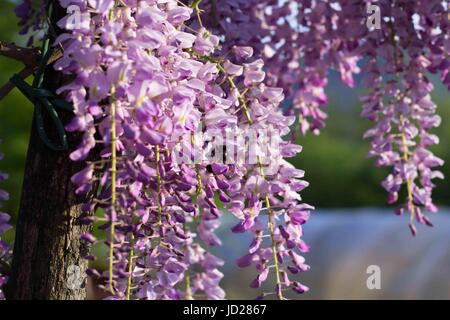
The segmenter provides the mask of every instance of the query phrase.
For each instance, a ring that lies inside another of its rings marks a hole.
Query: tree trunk
[[[87,227],[79,225],[78,220],[81,213],[80,206],[84,199],[75,196],[74,189],[70,179],[73,174],[81,169],[81,164],[73,162],[69,158],[70,151],[56,152],[49,149],[39,138],[33,121],[27,157],[14,249],[12,268],[6,292],[7,299],[86,299],[86,283],[85,270],[88,264],[84,258],[87,254],[89,249],[85,242],[80,241],[80,233],[86,231]],[[45,75],[44,87],[54,92],[62,84],[62,76],[54,71],[52,66],[48,66]],[[60,32],[55,24],[66,12],[57,5],[57,1],[53,1],[54,5],[52,18],[53,30]],[[64,123],[72,116],[63,111],[59,114]],[[78,137],[69,135],[69,145],[73,147]],[[54,129],[47,123],[46,130],[52,136]]]

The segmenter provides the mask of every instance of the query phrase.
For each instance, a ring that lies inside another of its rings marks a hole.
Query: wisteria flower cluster
[[[401,8],[388,1],[380,1],[381,10],[389,13],[394,17],[389,20],[387,28],[369,34],[367,42],[360,47],[361,54],[368,57],[367,63],[364,67],[365,75],[364,81],[366,86],[371,88],[369,93],[363,97],[363,116],[377,123],[375,127],[365,133],[365,137],[371,140],[370,156],[377,157],[376,166],[393,167],[392,171],[381,185],[389,192],[388,199],[389,204],[397,203],[402,186],[406,187],[407,200],[396,211],[400,214],[405,210],[410,213],[410,227],[412,234],[416,234],[415,220],[424,225],[432,226],[430,220],[424,215],[423,208],[430,212],[436,212],[437,208],[431,198],[434,185],[432,180],[436,178],[444,179],[443,174],[434,168],[443,165],[443,160],[432,154],[428,147],[439,143],[439,138],[429,131],[440,125],[441,119],[436,113],[436,106],[429,95],[433,89],[433,85],[426,75],[427,71],[442,74],[442,80],[449,86],[448,72],[449,68],[448,58],[443,60],[439,53],[447,51],[450,44],[448,36],[448,20],[439,1],[406,3]],[[416,22],[414,26],[410,25],[411,12],[415,12]]]
[[[211,0],[204,2],[206,11],[210,12],[208,23],[216,32],[225,38],[224,47],[240,44],[251,44],[265,63],[268,83],[283,88],[290,103],[287,114],[298,114],[301,134],[309,130],[316,134],[325,125],[326,114],[320,109],[328,103],[324,89],[327,83],[327,72],[332,69],[339,72],[344,83],[351,87],[355,86],[354,75],[362,71],[364,77],[362,84],[371,91],[361,99],[364,103],[362,116],[376,122],[376,126],[364,135],[371,140],[372,149],[369,155],[378,157],[376,165],[392,167],[392,172],[381,185],[389,192],[388,203],[397,203],[402,186],[407,196],[405,203],[398,208],[397,213],[407,210],[411,215],[410,226],[412,233],[416,234],[415,219],[421,224],[432,225],[422,209],[432,212],[437,210],[431,199],[434,178],[443,178],[443,174],[433,168],[443,165],[442,160],[434,156],[428,149],[440,140],[429,131],[441,123],[429,94],[434,89],[426,73],[438,74],[445,85],[450,88],[450,66],[448,53],[450,45],[447,1],[379,1],[375,3],[380,9],[382,27],[378,29],[368,28],[368,5],[375,2],[366,0],[316,1],[248,1],[230,0],[220,1]]]
[[[105,234],[108,251],[107,270],[101,274],[95,269],[88,269],[89,276],[99,279],[111,299],[224,299],[226,294],[220,286],[222,260],[210,253],[211,247],[222,244],[215,232],[220,226],[223,215],[232,214],[237,221],[230,231],[252,235],[248,249],[236,263],[241,267],[255,266],[257,274],[249,286],[258,289],[269,279],[275,279],[273,290],[261,294],[260,298],[271,295],[284,300],[286,290],[303,293],[309,290],[296,276],[309,269],[303,256],[310,249],[303,239],[303,226],[308,220],[313,207],[303,202],[299,193],[308,186],[303,172],[285,160],[297,155],[302,148],[291,142],[296,135],[290,129],[297,120],[300,134],[319,134],[327,117],[323,109],[329,102],[325,90],[330,69],[337,71],[346,85],[355,87],[355,75],[363,73],[362,84],[369,91],[362,97],[363,107],[362,116],[374,122],[374,127],[364,134],[371,144],[370,156],[375,157],[377,166],[390,167],[392,171],[382,183],[388,194],[388,204],[400,203],[396,213],[410,212],[410,230],[416,234],[415,220],[422,224],[433,225],[425,213],[438,211],[432,200],[433,180],[444,176],[436,168],[444,163],[428,149],[440,141],[431,131],[441,123],[430,94],[434,88],[427,75],[433,72],[450,88],[449,57],[450,42],[446,0],[380,0],[376,2],[380,9],[383,27],[379,29],[366,26],[368,0],[283,0],[119,0],[57,0],[68,14],[57,23],[62,32],[54,42],[65,53],[53,66],[69,79],[57,92],[73,105],[75,115],[65,129],[82,135],[80,143],[70,156],[71,160],[84,162],[86,167],[71,178],[79,195],[88,195],[91,200],[83,206],[85,224],[98,223]],[[24,34],[31,29],[42,32],[47,1],[23,0],[16,10]],[[0,213],[0,234],[7,229],[9,216]],[[92,244],[98,241],[90,232],[81,237]],[[10,247],[0,242],[0,260]],[[8,195],[0,190],[0,202]],[[0,274],[0,287],[7,279]],[[7,177],[0,173],[0,182]]]
[[[289,115],[297,115],[300,132],[304,135],[309,131],[317,135],[324,126],[327,116],[323,109],[329,102],[324,89],[328,83],[328,73],[331,68],[340,72],[342,80],[349,86],[354,87],[353,75],[360,71],[357,65],[359,57],[355,51],[360,34],[365,28],[361,27],[366,22],[365,1],[297,1],[251,0],[247,1],[231,0],[219,1],[209,0],[203,2],[206,10],[211,12],[208,22],[215,32],[224,36],[224,50],[231,46],[244,44],[251,45],[256,51],[256,56],[260,56],[265,61],[268,83],[284,89],[286,100],[291,102],[288,112]]]
[[[298,154],[300,147],[284,141],[278,149],[270,150],[270,159],[263,159],[261,138],[256,140],[256,161],[211,162],[203,161],[176,162],[175,152],[182,147],[194,156],[198,151],[212,148],[213,142],[198,138],[197,132],[212,130],[226,134],[239,132],[239,137],[261,132],[270,127],[283,135],[287,135],[294,118],[283,116],[279,106],[284,97],[282,90],[264,85],[265,73],[262,59],[246,63],[253,53],[252,47],[236,47],[226,56],[216,54],[219,38],[200,25],[197,30],[189,22],[196,11],[176,1],[127,1],[116,6],[113,1],[71,1],[81,8],[82,21],[77,25],[69,24],[70,14],[60,21],[58,25],[68,31],[55,40],[64,47],[64,56],[54,64],[56,69],[76,78],[60,89],[74,105],[76,117],[65,127],[69,131],[83,132],[82,142],[70,156],[73,161],[86,161],[87,167],[72,177],[79,194],[93,193],[93,200],[84,206],[87,213],[101,208],[105,214],[102,218],[87,217],[85,221],[98,220],[105,222],[102,227],[108,235],[109,269],[104,276],[112,298],[169,299],[204,297],[211,299],[223,299],[226,295],[219,285],[222,275],[218,268],[224,263],[204,248],[221,244],[214,232],[224,212],[232,212],[240,221],[233,232],[250,232],[255,236],[248,253],[237,263],[243,267],[254,264],[260,274],[250,285],[258,289],[271,273],[277,281],[273,293],[283,299],[282,291],[290,288],[299,293],[308,290],[301,283],[289,281],[288,274],[296,274],[308,268],[299,252],[306,252],[309,247],[301,240],[302,226],[308,219],[311,206],[301,203],[299,193],[308,184],[301,180],[304,171],[296,169],[283,158]],[[227,142],[225,156],[231,157],[247,144],[237,141]],[[181,146],[184,136],[192,136],[191,144]],[[90,242],[97,241],[92,234],[84,234],[83,239]],[[88,270],[92,276],[101,277],[96,270]],[[98,151],[99,157],[91,156],[93,150]]]

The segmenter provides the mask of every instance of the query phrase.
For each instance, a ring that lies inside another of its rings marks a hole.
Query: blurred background
[[[443,121],[441,127],[435,131],[442,142],[432,150],[446,162],[442,169],[447,179],[438,181],[433,197],[442,210],[431,216],[435,228],[419,227],[418,236],[414,238],[409,234],[407,217],[398,217],[393,214],[393,208],[386,208],[386,194],[380,185],[388,171],[373,166],[373,160],[366,157],[369,147],[367,142],[362,139],[363,132],[372,125],[359,117],[361,105],[357,97],[363,93],[362,89],[352,90],[343,85],[336,74],[332,73],[328,91],[330,104],[326,108],[329,115],[327,126],[319,136],[308,135],[297,140],[304,147],[301,155],[292,161],[296,167],[306,170],[306,179],[311,185],[302,194],[305,202],[312,204],[318,208],[305,228],[305,239],[313,249],[305,256],[312,269],[299,277],[301,282],[312,289],[300,299],[450,299],[450,151],[450,93],[435,80],[436,88],[433,97]],[[30,131],[33,106],[15,89],[0,102],[0,150],[5,153],[5,159],[0,162],[1,170],[10,173],[10,178],[1,187],[9,191],[11,196],[4,209],[13,216],[13,224],[15,224],[18,210],[26,153]],[[228,229],[236,222],[231,218],[226,219],[219,233],[223,241],[223,247],[215,249],[215,253],[227,262],[224,268],[225,277],[222,283],[229,299],[253,299],[257,294],[246,285],[255,277],[255,270],[240,269],[235,266],[235,260],[244,253],[251,240],[244,236],[232,234]],[[17,36],[17,20],[13,13],[15,0],[0,0],[0,39],[21,45],[25,45],[26,39]],[[0,85],[6,83],[9,78],[23,66],[0,56]],[[371,265],[378,265],[381,271],[381,290],[369,290],[366,285],[367,269]],[[8,241],[14,240],[14,229],[7,234]],[[101,255],[104,248],[100,246],[94,249]]]

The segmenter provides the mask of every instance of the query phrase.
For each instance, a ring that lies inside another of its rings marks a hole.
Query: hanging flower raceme
[[[389,20],[389,28],[375,31],[369,35],[369,40],[361,48],[362,54],[370,58],[364,67],[366,76],[363,82],[371,90],[363,99],[364,105],[363,116],[377,123],[373,129],[366,132],[365,137],[370,139],[372,148],[369,155],[377,157],[377,166],[393,167],[392,171],[383,182],[383,186],[389,193],[388,200],[390,204],[397,203],[403,188],[407,200],[396,210],[400,214],[405,210],[410,213],[410,228],[413,234],[416,234],[415,220],[424,225],[433,226],[422,209],[435,213],[437,209],[432,200],[433,178],[443,178],[443,173],[434,169],[443,164],[443,160],[435,156],[428,148],[438,143],[440,139],[429,131],[439,126],[441,119],[436,113],[436,106],[431,99],[430,93],[433,89],[433,85],[426,75],[427,71],[448,73],[448,64],[435,68],[442,61],[432,52],[444,51],[447,36],[442,36],[448,28],[448,21],[444,22],[446,15],[441,3],[437,1],[400,5],[390,1],[380,1],[381,9]],[[419,18],[413,27],[410,20],[412,11]],[[436,29],[441,29],[442,33]]]
[[[406,187],[407,200],[404,207],[422,223],[431,225],[419,208],[423,207],[432,212],[437,211],[431,200],[431,192],[434,186],[431,180],[442,177],[441,173],[431,169],[443,163],[426,149],[438,142],[438,138],[430,133],[430,129],[438,125],[439,119],[429,95],[434,88],[426,76],[426,72],[437,73],[446,86],[450,82],[448,56],[450,40],[446,3],[438,0],[410,2],[404,1],[377,1],[380,8],[382,26],[380,30],[368,28],[367,5],[372,2],[365,0],[315,1],[223,1],[219,5],[213,0],[205,2],[204,9],[211,13],[207,23],[224,36],[224,50],[228,51],[233,44],[249,44],[257,51],[255,56],[264,58],[269,83],[282,87],[287,95],[287,100],[292,102],[287,114],[293,114],[299,110],[300,131],[304,134],[309,130],[317,134],[323,126],[326,115],[320,108],[328,103],[324,88],[327,83],[328,69],[339,71],[342,81],[350,87],[354,86],[353,74],[359,73],[358,61],[364,66],[365,79],[362,84],[370,89],[370,94],[363,98],[364,106],[363,116],[378,122],[377,127],[365,135],[373,140],[371,155],[380,155],[379,166],[394,166],[394,171],[382,185],[389,191],[389,203],[396,203],[402,184]],[[394,34],[389,27],[390,23],[395,26]],[[411,229],[415,234],[415,228],[411,220]]]
[[[6,284],[7,280],[7,274],[2,274],[2,270],[6,270],[2,267],[9,265],[11,256],[11,249],[10,245],[1,238],[2,235],[12,227],[9,223],[10,217],[7,213],[2,212],[1,207],[2,209],[2,202],[9,199],[9,194],[1,188],[0,190],[0,300],[4,300],[4,295],[2,289],[2,287]],[[1,171],[0,172],[0,184],[8,178],[7,174]],[[3,153],[0,153],[0,160],[4,159],[3,158]]]
[[[70,90],[68,96],[74,104],[76,116],[66,129],[70,131],[82,131],[84,135],[80,146],[71,155],[72,160],[86,160],[91,150],[97,148],[100,152],[100,158],[87,162],[87,167],[71,179],[77,184],[79,193],[89,193],[97,182],[101,190],[91,204],[86,204],[86,209],[102,208],[105,214],[103,227],[109,235],[107,242],[109,249],[109,269],[106,276],[109,290],[117,298],[129,298],[133,296],[156,299],[173,299],[182,297],[176,285],[181,283],[189,267],[183,253],[189,245],[188,240],[193,237],[185,227],[186,221],[198,214],[198,210],[191,202],[191,191],[198,182],[190,179],[191,168],[179,166],[172,160],[171,150],[177,142],[171,140],[175,134],[182,135],[196,128],[202,114],[192,108],[194,98],[205,85],[203,79],[196,78],[203,64],[193,60],[183,49],[193,44],[187,33],[176,30],[186,20],[190,18],[191,10],[171,1],[164,5],[143,1],[136,5],[114,7],[114,1],[98,3],[94,1],[83,7],[84,22],[77,27],[67,23],[69,16],[60,22],[61,27],[73,29],[59,38],[65,48],[65,55],[56,65],[57,69],[77,76],[73,82],[64,87],[60,91]],[[95,242],[92,235],[88,234],[83,237],[88,241]]]
[[[100,218],[85,218],[86,222],[94,220],[105,221],[102,227],[108,235],[106,243],[109,248],[108,269],[105,273],[106,287],[114,298],[169,299],[204,297],[211,299],[223,299],[225,295],[219,284],[223,274],[217,269],[224,263],[202,248],[222,244],[213,231],[219,227],[222,204],[229,204],[229,210],[239,217],[259,202],[294,210],[303,184],[288,178],[299,175],[282,157],[295,155],[299,148],[286,143],[268,160],[279,167],[270,179],[265,177],[261,161],[249,164],[245,161],[213,162],[204,153],[217,147],[217,142],[207,138],[213,132],[223,133],[260,132],[272,125],[286,135],[293,120],[282,116],[278,107],[283,97],[282,90],[263,86],[265,75],[261,61],[238,65],[214,55],[220,39],[202,28],[197,31],[182,26],[191,18],[193,10],[175,1],[165,1],[163,5],[151,0],[114,6],[112,1],[102,2],[102,9],[97,8],[100,3],[79,1],[83,22],[77,25],[69,22],[69,15],[59,22],[60,27],[68,30],[55,41],[64,47],[64,56],[55,65],[56,69],[73,76],[74,80],[60,89],[74,105],[76,117],[65,127],[69,131],[81,131],[83,135],[80,145],[71,155],[72,161],[86,161],[86,167],[72,178],[80,194],[93,193],[96,197],[84,207],[87,212],[102,209],[104,216]],[[270,214],[274,244],[267,252],[280,245],[280,255],[285,254],[275,220],[285,212],[274,209]],[[84,234],[84,241],[96,242],[92,234]],[[226,145],[226,155],[231,156],[238,154]],[[186,157],[181,162],[178,156],[181,149]],[[92,276],[103,276],[94,270],[88,270]],[[282,202],[275,196],[284,197]],[[243,57],[237,56],[235,62]]]
[[[301,284],[289,281],[289,274],[296,274],[309,268],[299,252],[308,252],[308,247],[301,238],[303,234],[302,226],[308,219],[312,207],[301,203],[300,193],[308,184],[301,179],[304,173],[291,165],[284,158],[295,156],[302,149],[298,146],[280,139],[290,132],[289,126],[293,124],[295,118],[283,116],[279,104],[284,98],[282,89],[269,87],[263,84],[265,77],[262,60],[238,64],[244,59],[250,59],[251,55],[245,48],[234,47],[235,57],[223,61],[212,59],[221,73],[221,89],[231,95],[232,104],[230,109],[237,108],[232,114],[238,115],[236,121],[218,122],[214,124],[232,132],[238,132],[238,138],[234,142],[237,148],[227,147],[227,157],[238,159],[228,170],[217,167],[217,173],[222,173],[231,185],[223,200],[227,205],[228,210],[240,220],[231,230],[236,233],[248,232],[254,236],[247,253],[237,262],[240,267],[255,265],[258,275],[249,285],[253,288],[258,288],[272,275],[276,284],[273,291],[264,293],[263,296],[273,294],[279,299],[283,299],[283,290],[294,289]]]
[[[241,267],[255,266],[257,273],[249,286],[259,289],[267,279],[275,280],[273,290],[261,294],[283,299],[286,289],[302,294],[309,288],[292,278],[309,269],[302,254],[310,249],[302,239],[304,224],[308,221],[312,207],[302,202],[300,192],[309,185],[303,180],[304,172],[294,167],[284,159],[298,155],[302,148],[281,138],[288,136],[298,114],[301,134],[311,131],[317,134],[325,123],[326,115],[321,108],[327,104],[326,88],[329,69],[337,70],[346,84],[352,88],[360,59],[366,74],[363,84],[371,89],[364,99],[363,116],[377,123],[365,136],[371,139],[371,155],[377,157],[377,165],[394,168],[383,184],[389,194],[388,203],[397,202],[403,189],[407,200],[398,210],[411,212],[411,229],[415,234],[414,217],[421,223],[432,225],[421,209],[437,211],[431,197],[434,179],[443,175],[434,169],[443,163],[427,149],[439,141],[430,131],[440,123],[430,96],[433,87],[425,72],[438,73],[445,85],[450,83],[448,56],[448,23],[442,2],[437,0],[411,2],[379,0],[388,29],[371,30],[366,27],[366,0],[324,1],[226,0],[218,2],[214,0],[194,1],[192,8],[178,0],[58,0],[68,14],[57,23],[63,31],[53,45],[63,47],[64,55],[53,65],[70,80],[57,91],[73,104],[75,115],[65,130],[80,133],[80,143],[70,155],[71,160],[85,162],[85,167],[71,178],[79,195],[90,195],[90,201],[84,205],[82,223],[98,223],[106,236],[107,268],[103,274],[94,269],[88,269],[89,276],[99,278],[112,299],[223,299],[226,293],[220,288],[222,260],[209,253],[210,247],[222,244],[216,233],[223,214],[232,213],[237,220],[231,232],[252,234],[252,243],[237,263]],[[39,9],[30,7],[30,1],[26,0],[16,9],[23,27],[43,25],[38,16],[46,2]],[[0,232],[8,226],[8,216],[2,213],[0,217]],[[86,242],[98,242],[92,233],[81,235]],[[10,250],[0,242],[0,256]],[[290,101],[290,107],[285,110],[280,106],[283,101]],[[6,193],[0,191],[0,201],[6,200]],[[0,287],[6,279],[0,275]]]
[[[226,0],[216,4],[216,0],[203,1],[204,9],[211,13],[206,21],[208,26],[224,36],[223,51],[227,52],[233,45],[250,46],[255,50],[255,56],[264,60],[268,84],[283,88],[288,102],[287,115],[298,115],[300,131],[303,135],[310,131],[317,135],[324,126],[327,115],[322,109],[329,102],[324,88],[328,82],[328,69],[338,70],[342,79],[349,86],[354,87],[353,74],[360,72],[357,63],[359,59],[354,50],[356,42],[365,31],[365,4],[362,0],[359,6],[352,1],[331,2],[327,1],[280,1],[262,0],[240,1]]]

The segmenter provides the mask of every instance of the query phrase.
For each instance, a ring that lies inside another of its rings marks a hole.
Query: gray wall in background
[[[296,278],[311,288],[310,292],[301,296],[297,295],[287,295],[291,298],[299,299],[450,299],[450,210],[442,209],[439,213],[429,215],[435,226],[431,228],[418,225],[418,234],[414,239],[408,230],[408,216],[396,217],[391,209],[361,209],[315,210],[311,219],[304,227],[304,238],[311,247],[311,252],[305,256],[312,269]],[[227,292],[227,299],[249,299],[257,296],[259,292],[249,288],[248,285],[257,273],[253,267],[241,269],[235,265],[235,260],[245,252],[250,241],[249,236],[231,233],[228,228],[236,223],[235,219],[227,219],[220,235],[224,246],[215,252],[225,260],[226,264],[223,269],[226,276],[222,284]],[[366,285],[366,281],[369,276],[366,272],[369,265],[378,265],[381,269],[381,290],[369,290]],[[265,286],[264,291],[273,291],[273,286]]]

